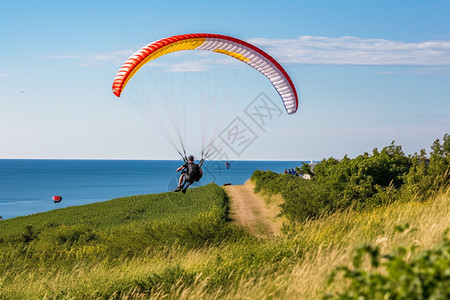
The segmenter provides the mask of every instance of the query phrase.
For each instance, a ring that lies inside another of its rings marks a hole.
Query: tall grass
[[[178,266],[179,262],[170,264],[171,259],[176,259],[195,249],[200,249],[209,245],[223,243],[245,237],[245,233],[226,222],[228,205],[224,192],[216,185],[212,184],[207,186],[190,190],[186,195],[173,193],[169,193],[122,198],[100,203],[68,208],[0,222],[0,298],[19,298],[24,299],[48,297],[52,298],[89,297],[106,298],[139,288],[147,293],[155,286],[166,286],[172,277],[178,280],[179,275],[187,280],[193,276]],[[145,267],[145,274],[128,272],[130,268],[142,271],[141,264]]]
[[[326,294],[341,291],[349,284],[344,278],[338,278],[330,287],[327,283],[328,277],[336,266],[350,266],[357,247],[363,244],[377,245],[382,253],[389,253],[399,246],[416,245],[418,251],[428,249],[440,241],[449,224],[450,208],[450,190],[424,202],[410,201],[397,202],[357,212],[349,210],[314,220],[288,225],[284,236],[271,240],[255,239],[226,221],[227,198],[221,189],[215,185],[190,190],[185,196],[173,193],[118,199],[103,205],[110,208],[102,210],[101,203],[88,207],[70,208],[70,212],[61,210],[1,222],[0,265],[0,299],[216,299],[220,298],[233,299],[319,299]],[[136,207],[144,208],[131,219],[123,218],[121,212],[134,211]],[[150,218],[148,210],[159,205],[159,213]],[[74,220],[81,217],[85,220],[79,224]],[[132,198],[137,203],[129,203]]]

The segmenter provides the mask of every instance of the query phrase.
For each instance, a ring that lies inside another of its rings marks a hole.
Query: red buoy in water
[[[62,198],[61,196],[53,196],[54,203],[58,203],[61,202]]]

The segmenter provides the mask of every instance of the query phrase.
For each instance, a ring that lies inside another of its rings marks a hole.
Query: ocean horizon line
[[[159,159],[139,158],[4,158],[0,157],[0,160],[86,160],[93,161],[97,160],[108,161],[182,161],[182,158],[176,159],[162,159],[164,158]],[[294,159],[236,159],[222,160],[224,159],[218,160],[208,159],[205,161],[266,161],[295,162],[293,161],[305,162],[309,161],[316,162],[320,162],[321,160],[308,159],[304,160]]]

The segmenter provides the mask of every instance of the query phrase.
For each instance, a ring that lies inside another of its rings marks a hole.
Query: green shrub
[[[409,171],[404,177],[406,183],[402,190],[402,192],[408,196],[415,197],[419,197],[425,199],[439,191],[447,189],[450,185],[450,139],[448,134],[445,134],[442,145],[439,140],[436,140],[431,148],[430,158],[427,159],[425,150],[421,150],[420,155],[416,153],[412,158],[412,166]]]
[[[381,255],[378,247],[374,247],[367,245],[359,247],[356,254],[353,259],[353,268],[342,266],[334,270],[330,277],[329,284],[334,283],[337,273],[343,273],[345,279],[350,280],[350,285],[342,292],[332,295],[325,296],[324,299],[443,299],[450,299],[450,241],[445,237],[443,241],[433,248],[417,254],[411,259],[407,259],[408,255],[414,251],[415,247],[404,248],[400,247],[393,253],[386,255]],[[373,271],[366,271],[363,267],[363,255],[369,254],[370,261]],[[385,267],[385,272],[377,271],[381,267]]]
[[[448,135],[445,135],[443,145],[437,139],[432,147],[430,158],[426,158],[424,149],[420,155],[407,156],[403,153],[402,148],[393,143],[379,151],[375,148],[371,154],[365,153],[351,160],[346,156],[340,160],[333,158],[325,159],[315,166],[312,180],[305,180],[299,177],[271,172],[254,171],[251,179],[255,184],[255,192],[261,191],[269,195],[280,194],[285,202],[281,205],[282,213],[291,221],[300,222],[347,209],[361,210],[377,206],[389,204],[400,199],[415,199],[418,195],[422,200],[440,190],[444,190],[449,186],[450,142]],[[303,166],[301,170],[309,172],[307,167]]]

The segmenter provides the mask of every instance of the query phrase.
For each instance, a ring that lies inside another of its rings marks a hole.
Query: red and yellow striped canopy
[[[220,53],[233,57],[251,66],[260,72],[268,78],[281,97],[288,114],[292,114],[296,112],[298,107],[298,98],[296,90],[289,76],[280,64],[273,58],[265,52],[257,47],[244,41],[228,36],[216,34],[197,33],[195,34],[186,34],[169,37],[154,42],[143,47],[131,56],[123,65],[119,70],[114,80],[112,88],[115,95],[119,98],[127,83],[138,70],[146,63],[168,53],[185,50],[202,50]]]

